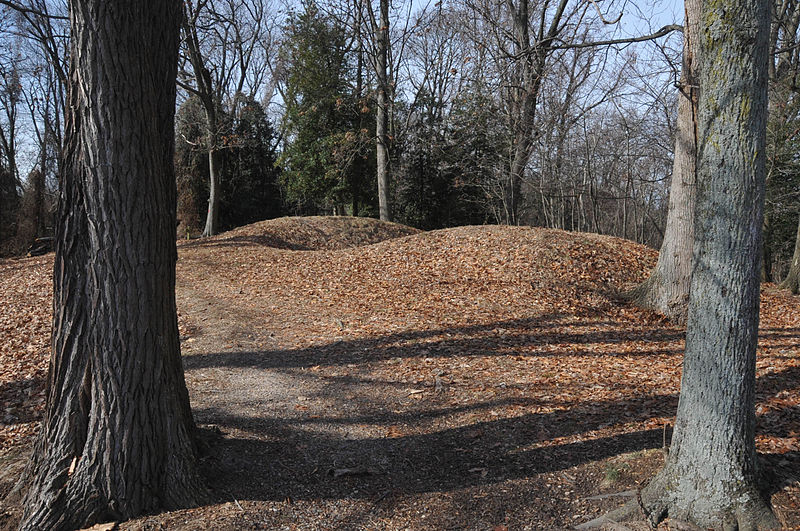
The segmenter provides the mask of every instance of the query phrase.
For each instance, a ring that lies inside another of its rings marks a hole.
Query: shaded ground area
[[[502,227],[468,227],[418,234],[395,225],[337,218],[283,219],[247,227],[203,242],[179,244],[178,301],[187,380],[196,417],[207,446],[202,466],[218,500],[214,505],[144,518],[123,524],[122,529],[560,529],[585,521],[623,502],[661,465],[677,402],[684,331],[617,300],[616,293],[642,279],[655,260],[654,252],[619,239],[538,229]],[[758,442],[773,503],[787,526],[800,526],[800,340],[800,302],[768,286],[763,290],[758,392]],[[49,309],[48,258],[0,262],[5,291],[0,324],[13,344],[0,350],[1,360],[23,376],[4,370],[0,387],[7,414],[0,432],[9,472],[0,478],[0,489],[11,482],[13,457],[28,445],[40,412],[49,316],[19,320],[15,313],[38,315]]]

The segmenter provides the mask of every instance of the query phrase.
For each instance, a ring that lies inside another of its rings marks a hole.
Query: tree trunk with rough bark
[[[790,290],[792,294],[797,295],[800,291],[800,224],[799,224],[793,256],[789,271],[787,275],[778,287]]]
[[[697,141],[697,107],[699,88],[699,66],[696,59],[699,35],[700,0],[685,0],[684,51],[679,96],[676,140],[666,226],[657,264],[646,281],[635,288],[629,296],[637,305],[654,310],[679,323],[684,323],[687,316],[692,265],[694,234]]]
[[[696,232],[681,392],[671,447],[665,466],[641,492],[641,503],[653,524],[667,517],[710,529],[764,529],[780,527],[776,518],[758,490],[755,444],[755,367],[759,312],[759,290],[765,173],[768,41],[770,6],[761,0],[727,0],[702,3],[700,15],[701,27],[699,49],[701,94],[699,98]]]
[[[32,457],[18,490],[25,493],[22,530],[76,529],[104,521],[128,519],[146,513],[195,505],[207,495],[196,469],[193,422],[180,358],[175,301],[175,182],[173,170],[175,89],[180,3],[174,0],[161,1],[125,0],[71,0],[72,56],[64,166],[57,229],[54,281],[54,319],[45,418]]]
[[[389,136],[388,132],[389,118],[389,88],[388,65],[389,41],[389,0],[380,0],[380,16],[377,29],[375,27],[377,93],[376,128],[376,136],[377,178],[380,220],[385,221],[391,221],[391,214],[389,198]]]

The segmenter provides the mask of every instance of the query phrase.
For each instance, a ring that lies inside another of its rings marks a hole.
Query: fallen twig
[[[637,491],[633,490],[619,492],[603,494],[582,498],[586,501],[595,501],[600,500],[617,497],[633,497],[637,495]]]

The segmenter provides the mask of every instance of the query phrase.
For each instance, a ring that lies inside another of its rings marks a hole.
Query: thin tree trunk
[[[37,193],[36,201],[37,205],[36,220],[36,238],[45,236],[46,228],[46,217],[44,205],[47,170],[48,163],[47,158],[47,145],[49,137],[49,114],[46,114],[44,122],[44,131],[41,149],[40,169],[42,174],[41,181],[41,185]]]
[[[57,224],[52,349],[44,422],[19,490],[26,490],[22,530],[77,529],[103,521],[128,519],[146,513],[195,505],[206,495],[197,472],[193,442],[194,428],[180,357],[175,302],[175,198],[173,125],[180,3],[175,1],[75,0],[69,3],[73,40],[62,193]]]
[[[218,230],[219,208],[220,171],[219,162],[219,152],[216,148],[216,134],[209,132],[208,160],[209,172],[209,194],[207,216],[202,237],[209,237],[217,234]],[[216,128],[215,123],[212,127]]]
[[[46,221],[45,216],[44,202],[45,196],[45,180],[43,171],[38,170],[34,170],[29,178],[29,183],[32,188],[33,200],[33,230],[32,239],[34,240],[44,235],[44,226]]]
[[[389,90],[388,67],[389,37],[389,0],[380,0],[380,19],[375,30],[376,50],[377,97],[376,130],[377,178],[380,220],[391,221],[391,215],[389,197],[389,137],[388,133],[389,117]]]
[[[357,49],[356,92],[356,102],[355,106],[358,117],[358,127],[359,131],[365,130],[364,117],[365,113],[361,110],[364,104],[363,100],[363,92],[364,48],[361,19],[360,14],[355,22]],[[354,166],[354,174],[350,184],[351,186],[352,216],[359,217],[360,187],[364,181],[365,165],[364,158],[359,150],[355,157]],[[354,0],[353,8],[356,12],[361,13],[360,0]]]
[[[763,244],[762,248],[763,252],[762,263],[762,273],[761,278],[763,282],[773,282],[772,268],[773,256],[771,241],[772,237],[772,228],[769,215],[765,212],[763,228]]]
[[[197,33],[197,21],[199,5],[193,6],[188,2],[184,7],[182,19],[182,28],[189,57],[194,73],[196,87],[192,90],[201,101],[206,117],[206,129],[209,176],[209,196],[206,220],[202,237],[208,237],[217,234],[218,228],[220,184],[218,121],[218,107],[219,97],[214,88],[214,82],[210,72],[205,63],[200,47],[200,40]]]
[[[632,291],[629,295],[635,303],[643,307],[653,309],[678,322],[685,322],[688,309],[689,291],[692,268],[696,183],[697,121],[696,116],[697,111],[699,71],[696,58],[699,35],[699,0],[685,0],[686,19],[684,37],[684,53],[679,100],[675,150],[666,226],[657,264],[647,280]]]
[[[783,289],[788,289],[793,294],[797,295],[800,291],[800,224],[799,222],[794,252],[792,260],[788,274],[781,283],[779,287]]]

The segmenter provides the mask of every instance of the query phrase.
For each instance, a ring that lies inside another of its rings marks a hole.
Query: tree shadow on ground
[[[559,313],[533,318],[501,321],[487,324],[429,330],[414,330],[388,334],[381,337],[339,341],[303,349],[246,351],[199,354],[193,354],[184,358],[186,369],[197,369],[207,367],[252,367],[271,369],[295,367],[300,368],[318,365],[343,365],[417,356],[424,350],[427,357],[444,358],[471,353],[486,355],[507,355],[509,348],[521,349],[516,355],[541,357],[550,356],[645,356],[679,354],[683,352],[682,343],[679,347],[669,344],[684,339],[685,331],[681,328],[658,325],[643,325],[600,320],[587,321],[585,325],[593,329],[582,332],[558,332],[553,330],[582,327],[577,323],[559,321]],[[800,329],[789,331],[765,330],[759,336],[761,340],[785,339],[785,343],[772,343],[769,348],[796,348],[800,339]],[[609,351],[590,348],[591,346],[620,344],[635,343],[653,345],[648,349]],[[558,351],[527,354],[525,348],[538,345],[556,345],[564,347]]]
[[[247,500],[382,499],[388,493],[399,496],[459,491],[521,481],[547,489],[543,476],[625,453],[659,448],[671,437],[669,428],[641,429],[650,418],[672,418],[677,406],[678,395],[656,393],[621,399],[566,402],[548,398],[547,389],[529,389],[525,396],[473,397],[463,404],[452,404],[433,393],[424,402],[397,399],[408,383],[375,380],[364,364],[376,361],[420,357],[437,360],[474,353],[483,356],[506,356],[511,346],[519,356],[601,356],[626,358],[678,352],[663,345],[683,339],[683,331],[659,326],[632,326],[603,331],[603,322],[590,322],[584,332],[559,333],[556,329],[565,327],[555,316],[439,330],[402,332],[371,339],[360,339],[295,350],[272,350],[191,355],[184,358],[187,373],[208,368],[242,368],[289,374],[297,381],[310,384],[296,391],[326,402],[328,410],[305,413],[289,404],[250,415],[228,408],[208,408],[195,410],[200,423],[221,429],[203,466],[220,501]],[[771,394],[798,387],[797,368],[762,376],[757,384],[760,392]],[[346,374],[322,377],[304,369],[321,366],[347,368]],[[564,345],[556,352],[526,354],[524,347],[544,343]],[[613,346],[627,341],[649,345],[638,353]],[[612,345],[602,352],[585,349],[585,345]],[[397,393],[369,393],[378,386]],[[508,415],[508,407],[519,406],[521,414]],[[768,415],[759,422],[771,424]],[[495,335],[498,330],[517,332]],[[765,459],[771,467],[773,456]]]
[[[657,429],[621,434],[610,437],[549,445],[544,425],[555,434],[581,431],[571,414],[527,415],[413,435],[354,439],[333,437],[306,431],[280,419],[252,419],[216,414],[207,416],[215,426],[247,436],[221,438],[214,443],[215,449],[205,468],[214,489],[223,495],[221,501],[229,498],[270,500],[354,497],[372,497],[385,490],[406,494],[448,491],[530,477],[543,473],[564,470],[580,464],[624,453],[660,447],[662,443],[662,430]],[[609,420],[611,413],[591,420],[596,425]]]
[[[585,325],[593,329],[581,332],[559,332],[558,329],[572,329],[583,325],[572,322],[560,321],[561,315],[551,314],[540,317],[502,321],[486,324],[428,330],[411,330],[384,335],[379,337],[339,341],[303,349],[225,352],[221,353],[195,354],[183,358],[187,370],[211,367],[255,367],[263,369],[298,368],[320,365],[345,365],[424,355],[433,358],[446,358],[471,353],[485,355],[508,355],[507,348],[520,348],[519,355],[526,355],[524,348],[540,345],[559,345],[564,347],[557,352],[537,352],[530,356],[614,356],[614,352],[596,351],[583,346],[631,343],[662,344],[683,340],[684,330],[660,325],[648,326],[600,320],[587,321]],[[650,356],[656,354],[675,354],[682,350],[671,348],[618,352],[620,356]]]
[[[16,380],[0,384],[0,403],[4,406],[0,413],[0,425],[11,425],[34,422],[41,419],[41,404],[36,404],[33,400],[34,395],[45,386],[45,375],[38,375],[32,378]]]

